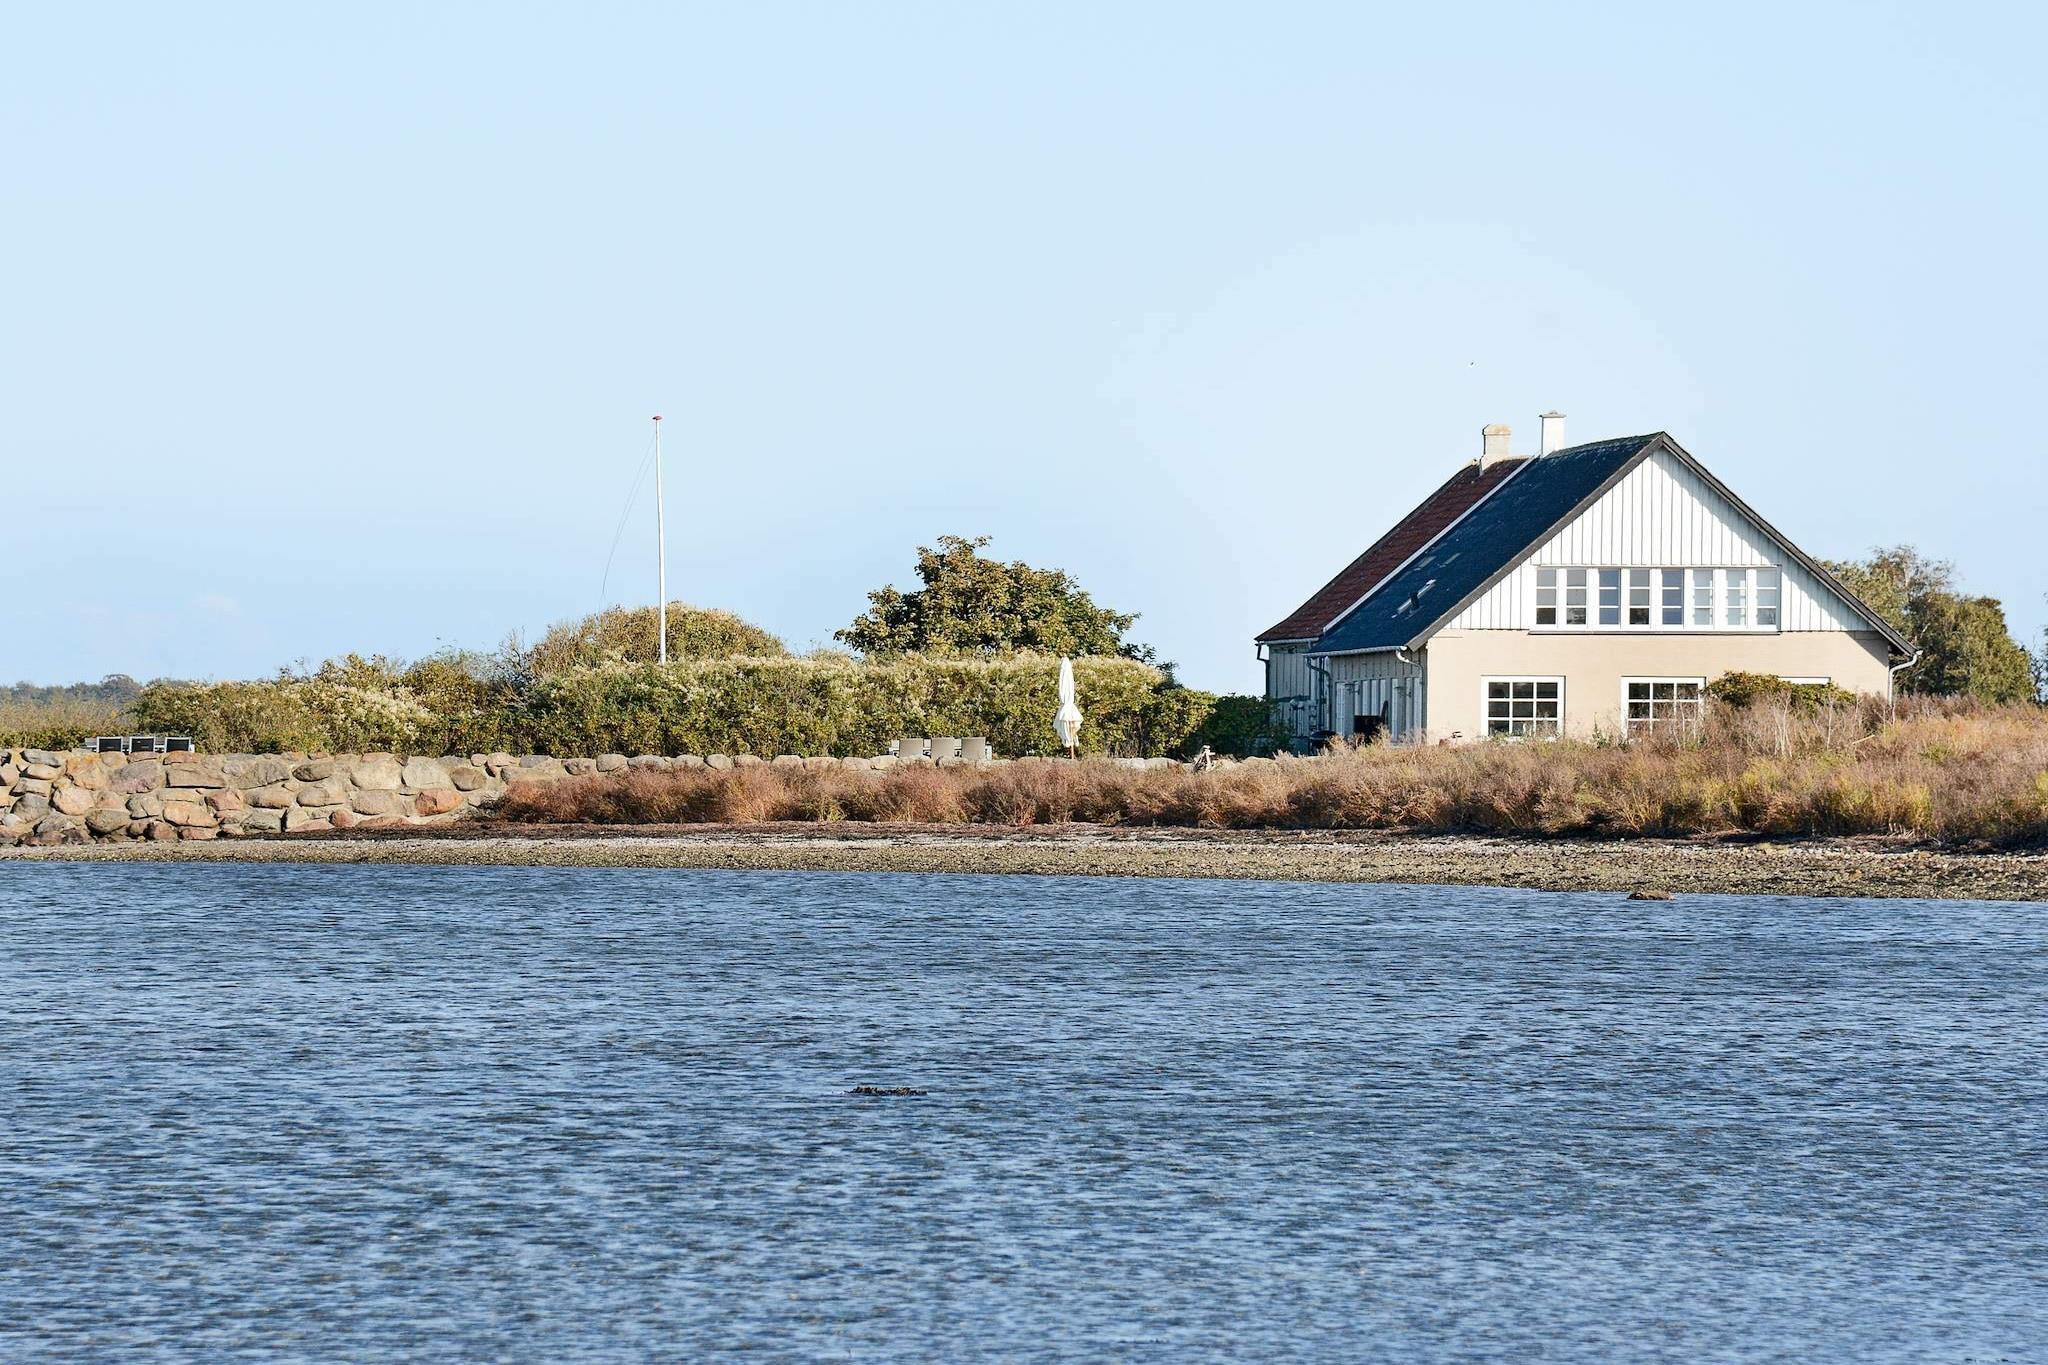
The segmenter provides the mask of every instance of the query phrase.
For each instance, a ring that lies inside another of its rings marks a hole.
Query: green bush
[[[1206,745],[1219,754],[1243,756],[1272,754],[1284,748],[1291,737],[1291,729],[1277,718],[1273,702],[1265,696],[1231,694],[1213,698],[1207,718],[1193,737],[1193,748]]]
[[[140,728],[148,732],[190,735],[202,751],[266,753],[292,751],[362,752],[369,751],[425,752],[436,717],[402,685],[374,689],[315,678],[284,678],[252,682],[191,683],[161,682],[149,684],[131,708]]]
[[[653,663],[658,653],[657,619],[653,606],[634,608],[611,608],[579,620],[556,623],[525,657],[533,675],[546,676],[611,662]],[[730,612],[671,602],[667,608],[669,660],[785,656],[788,652],[780,639]]]
[[[1731,707],[1746,709],[1761,701],[1783,701],[1802,714],[1815,714],[1824,707],[1853,706],[1859,701],[1856,694],[1831,684],[1794,683],[1772,675],[1731,670],[1707,684],[1706,692],[1709,697]]]

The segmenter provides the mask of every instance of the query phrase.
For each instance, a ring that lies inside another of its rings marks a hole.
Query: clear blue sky
[[[354,649],[413,656],[590,611],[653,411],[669,415],[671,595],[738,611],[801,645],[823,642],[939,533],[993,534],[995,553],[1070,569],[1200,686],[1256,687],[1251,640],[1478,448],[1478,428],[1563,408],[1575,440],[1666,428],[1811,552],[1835,557],[1902,540],[1957,561],[1969,588],[2001,597],[2029,645],[2045,619],[2044,218],[2043,18],[2038,7],[1204,6],[672,6],[17,8],[0,87],[0,505],[6,524],[0,679],[252,675]],[[611,576],[615,600],[652,599],[652,515],[643,500]]]

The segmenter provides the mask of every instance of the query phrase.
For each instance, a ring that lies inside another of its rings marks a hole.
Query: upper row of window
[[[1538,627],[1588,627],[1670,629],[1777,629],[1781,623],[1782,573],[1776,568],[1537,568],[1535,622]]]

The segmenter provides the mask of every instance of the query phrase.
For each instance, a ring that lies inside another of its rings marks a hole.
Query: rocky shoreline
[[[1123,829],[1083,826],[1028,828],[827,824],[705,827],[528,826],[470,819],[449,825],[246,838],[231,841],[125,842],[0,849],[0,886],[8,862],[164,861],[680,868],[1258,879],[1309,882],[1389,882],[1560,890],[2048,901],[2048,852],[1954,852],[1878,841],[1586,840],[1421,836],[1404,834]]]

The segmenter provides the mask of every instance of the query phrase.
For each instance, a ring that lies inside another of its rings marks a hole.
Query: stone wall
[[[776,766],[892,767],[897,759],[774,757],[708,755],[567,758],[497,754],[423,758],[382,753],[331,755],[130,755],[0,749],[0,845],[78,843],[93,840],[197,840],[297,832],[442,824],[472,815],[496,803],[512,781],[544,781],[630,769],[725,769],[767,762]],[[1117,760],[1135,766],[1166,765],[1171,760]]]
[[[595,772],[596,766],[500,755],[409,759],[390,754],[334,755],[124,755],[0,749],[0,845],[25,842],[47,844],[103,839],[207,839],[314,829],[346,829],[446,822],[493,802],[504,792],[507,775],[528,764],[535,778],[561,777],[574,767]]]

